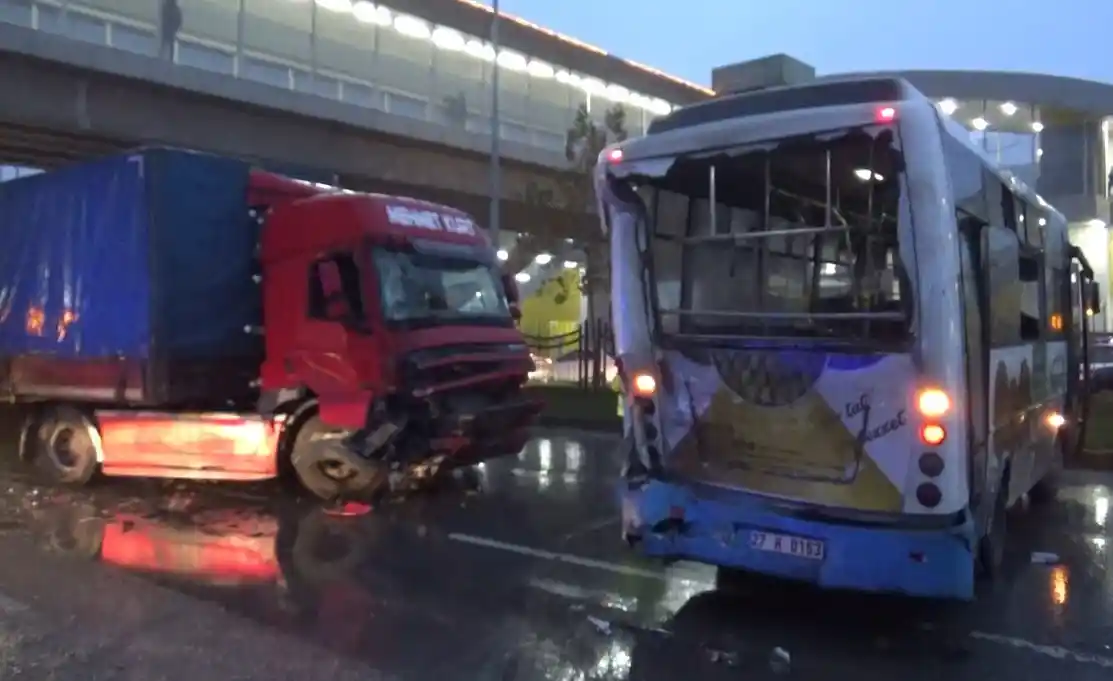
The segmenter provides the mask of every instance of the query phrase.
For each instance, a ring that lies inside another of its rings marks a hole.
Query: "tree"
[[[594,119],[586,103],[579,106],[566,133],[565,155],[573,172],[559,187],[562,200],[558,202],[553,191],[528,185],[523,199],[529,204],[581,212],[593,211],[594,201],[593,173],[597,156],[609,144],[627,139],[625,109],[620,105],[615,105],[604,112],[602,126]],[[558,234],[534,234],[521,237],[507,264],[507,270],[517,272],[529,262],[537,253],[548,252],[561,248],[563,240]],[[595,277],[595,291],[607,285],[605,243],[582,244],[587,260],[581,289],[589,298],[589,317],[595,319],[590,302],[591,283]]]
[[[565,189],[565,197],[569,208],[583,211],[592,210],[594,202],[594,169],[600,154],[607,145],[628,139],[625,109],[620,105],[615,105],[604,112],[601,126],[593,119],[586,103],[580,105],[566,134],[565,154],[574,171]],[[604,337],[600,332],[601,321],[610,318],[610,310],[597,310],[597,297],[609,287],[609,250],[605,241],[599,240],[583,244],[585,259],[581,289],[587,300],[587,329],[592,337],[588,344],[591,348],[591,384],[597,388],[602,387],[603,380],[602,351]]]
[[[594,202],[593,175],[598,156],[607,145],[627,139],[625,108],[620,105],[615,105],[604,112],[602,127],[593,119],[586,104],[581,104],[566,135],[565,154],[574,172],[564,190],[569,209],[592,210]],[[582,286],[588,301],[590,318],[594,319],[599,316],[592,308],[591,293],[600,291],[608,282],[607,272],[608,268],[606,243],[599,242],[584,245],[587,261],[585,265],[586,270]]]

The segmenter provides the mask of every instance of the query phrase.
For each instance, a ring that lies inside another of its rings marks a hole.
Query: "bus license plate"
[[[822,541],[760,531],[751,531],[750,536],[750,547],[754,549],[813,560],[822,561],[825,555],[825,545]]]

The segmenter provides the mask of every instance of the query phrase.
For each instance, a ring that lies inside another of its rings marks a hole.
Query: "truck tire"
[[[390,482],[386,472],[356,469],[335,453],[335,447],[330,445],[326,438],[342,436],[321,422],[318,416],[314,415],[306,419],[298,429],[291,452],[291,465],[300,484],[307,492],[324,501],[329,502],[341,499],[371,499]]]
[[[44,410],[35,430],[36,443],[34,448],[33,465],[46,483],[72,486],[83,486],[92,479],[98,468],[98,451],[99,435],[93,422],[78,409],[66,406],[55,406]]]
[[[45,543],[51,550],[60,554],[87,560],[95,559],[99,555],[103,540],[105,522],[94,505],[80,502],[75,505],[65,506],[49,510],[50,517],[46,518],[43,527]]]
[[[341,519],[329,518],[318,508],[300,520],[290,548],[290,568],[294,570],[299,581],[313,590],[319,590],[330,584],[351,576],[364,559],[366,538],[359,535],[363,528]]]

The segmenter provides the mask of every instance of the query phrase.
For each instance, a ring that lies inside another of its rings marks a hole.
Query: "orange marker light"
[[[653,376],[644,373],[640,373],[635,375],[632,383],[635,394],[643,396],[650,396],[654,394],[656,389],[656,382]]]

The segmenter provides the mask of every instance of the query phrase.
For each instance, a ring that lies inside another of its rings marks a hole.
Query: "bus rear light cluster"
[[[946,431],[944,427],[939,421],[952,410],[952,402],[948,394],[942,390],[935,388],[927,388],[920,391],[916,397],[916,403],[917,411],[924,420],[919,430],[920,439],[926,445],[935,447],[943,443],[946,438]]]
[[[918,462],[919,469],[924,476],[931,478],[935,478],[941,475],[944,469],[945,465],[943,458],[937,453],[933,452],[928,452],[920,455]]]
[[[935,508],[942,502],[942,492],[939,486],[931,482],[926,482],[919,485],[916,490],[916,497],[918,502],[925,508]]]
[[[937,446],[943,443],[946,438],[946,432],[943,426],[929,423],[921,426],[920,431],[920,438],[923,444],[930,446]]]
[[[656,396],[658,383],[654,374],[639,370],[631,375],[626,385],[631,397],[633,424],[636,444],[643,454],[651,470],[660,470],[660,431],[657,419]]]

